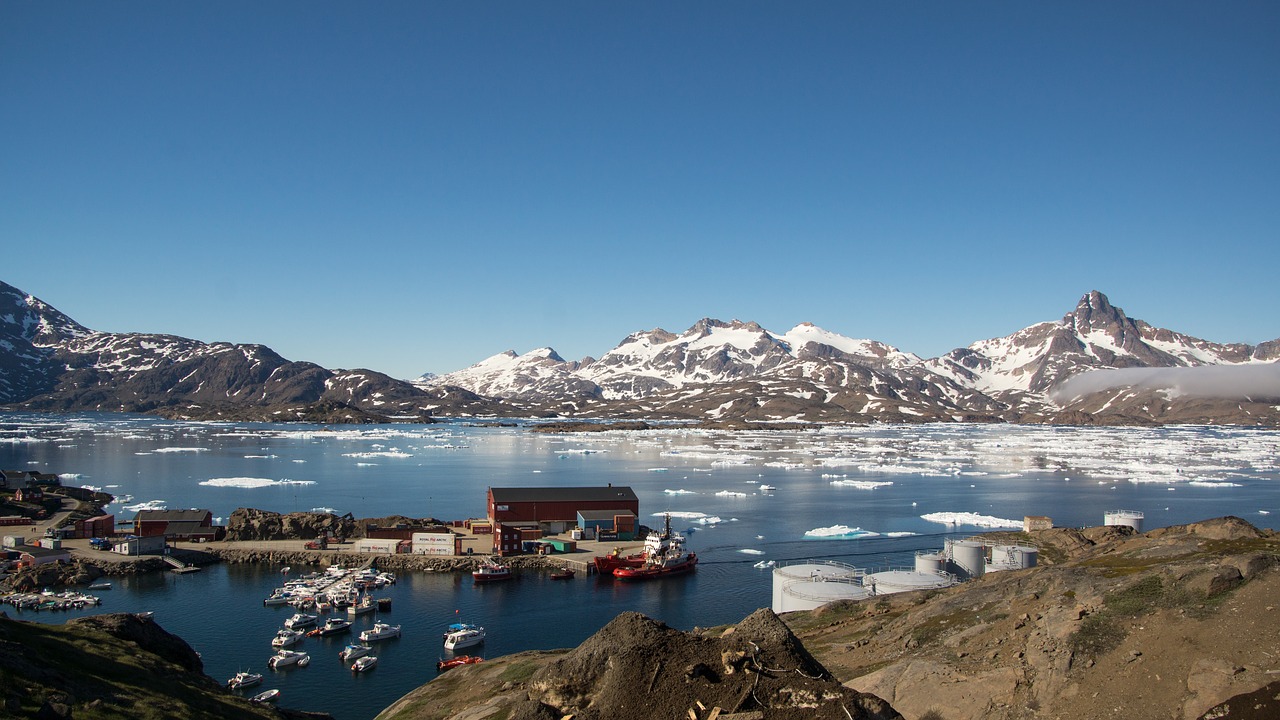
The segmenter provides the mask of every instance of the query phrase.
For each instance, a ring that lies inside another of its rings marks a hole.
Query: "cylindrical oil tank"
[[[773,569],[772,608],[775,613],[815,607],[789,607],[788,595],[784,591],[785,587],[796,582],[813,583],[825,582],[830,580],[843,581],[845,585],[856,581],[863,574],[861,570],[847,564],[830,561],[812,560],[805,560],[787,564],[780,564]]]
[[[773,608],[775,613],[780,613],[814,609],[828,603],[840,600],[860,600],[870,596],[870,591],[861,584],[860,580],[849,578],[819,580],[799,580],[786,583],[782,589],[782,606]]]
[[[863,581],[863,586],[876,595],[881,595],[920,590],[945,588],[953,584],[955,580],[953,576],[940,572],[914,572],[903,570],[891,570],[868,574]]]
[[[951,564],[950,571],[954,573],[962,580],[980,577],[984,574],[986,562],[985,555],[985,546],[980,541],[966,540],[953,540],[949,544]]]
[[[1117,510],[1104,513],[1104,525],[1111,526],[1128,526],[1133,528],[1136,533],[1141,533],[1144,519],[1144,513],[1137,511]]]
[[[991,560],[986,564],[986,572],[1026,569],[1037,566],[1038,557],[1038,548],[1029,546],[1007,545],[999,545],[991,547]]]
[[[945,561],[942,554],[938,552],[918,552],[915,557],[915,572],[928,574],[941,572],[945,571]]]

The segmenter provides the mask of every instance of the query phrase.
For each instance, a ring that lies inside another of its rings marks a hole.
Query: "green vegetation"
[[[1118,647],[1127,635],[1125,623],[1157,609],[1179,610],[1191,617],[1204,617],[1214,612],[1225,598],[1227,593],[1206,597],[1179,584],[1167,584],[1157,575],[1150,575],[1105,596],[1103,608],[1083,619],[1079,629],[1068,639],[1072,650],[1082,656],[1095,658]]]
[[[526,682],[539,667],[539,663],[531,661],[515,662],[503,669],[502,673],[498,676],[498,681],[503,682],[521,683]]]

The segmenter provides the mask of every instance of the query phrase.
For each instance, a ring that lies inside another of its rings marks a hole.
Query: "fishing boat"
[[[575,571],[570,568],[564,568],[550,574],[550,578],[554,580],[568,580],[573,579],[575,575]]]
[[[313,636],[322,637],[350,631],[351,622],[341,617],[334,616],[326,619],[325,624],[315,628],[307,633],[308,636]]]
[[[269,689],[250,698],[250,702],[259,704],[271,702],[275,702],[279,697],[282,692],[278,689]]]
[[[670,516],[666,515],[663,532],[651,532],[645,540],[645,561],[640,567],[619,567],[613,570],[614,577],[623,580],[646,580],[683,574],[694,570],[698,561],[696,554],[685,550],[683,537],[677,533],[672,533],[670,527]]]
[[[401,633],[401,625],[392,625],[380,622],[376,622],[372,628],[361,632],[358,637],[362,642],[366,642],[400,637]]]
[[[300,667],[306,667],[310,661],[310,657],[307,653],[282,649],[269,659],[267,664],[271,669],[276,670],[296,665]]]
[[[282,623],[286,628],[293,629],[300,629],[316,625],[318,619],[317,615],[302,613],[296,613]]]
[[[347,645],[339,654],[340,659],[344,662],[351,661],[371,653],[373,649],[370,645],[352,643]]]
[[[485,632],[484,627],[469,625],[461,629],[444,634],[444,647],[448,650],[453,650],[476,645],[483,643],[485,639]]]
[[[250,687],[260,684],[263,680],[263,674],[242,671],[237,673],[227,681],[227,688],[235,690]]]
[[[271,646],[278,648],[286,648],[301,642],[306,634],[299,630],[289,629],[286,628],[278,630],[276,635],[271,642]]]
[[[373,598],[367,594],[363,594],[356,602],[348,606],[347,611],[350,616],[354,617],[363,614],[373,612],[376,608],[375,602]]]
[[[479,583],[493,582],[512,579],[513,575],[512,571],[509,566],[498,563],[491,558],[485,558],[477,568],[472,573],[474,582]]]
[[[363,672],[376,667],[378,660],[377,656],[369,655],[361,656],[353,662],[351,668],[353,672]]]
[[[477,656],[463,655],[451,659],[438,661],[437,666],[438,672],[443,672],[456,667],[471,664],[476,664],[482,662],[483,658]]]

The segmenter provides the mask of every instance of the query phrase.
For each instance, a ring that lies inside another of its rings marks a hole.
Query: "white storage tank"
[[[951,567],[947,569],[954,573],[962,580],[980,577],[984,574],[986,561],[984,544],[978,541],[970,540],[952,540],[948,544]]]
[[[955,583],[955,577],[945,572],[927,572],[900,570],[890,570],[869,574],[863,579],[863,584],[872,594],[879,595],[891,594],[919,590],[939,589],[951,586]]]
[[[864,598],[870,593],[861,586],[863,571],[847,564],[830,561],[806,560],[777,566],[772,571],[772,610],[776,613],[809,610],[832,601],[847,599],[855,600]]]
[[[931,574],[945,571],[945,560],[941,552],[918,552],[915,557],[914,569],[916,573]]]
[[[986,571],[990,572],[1006,570],[1017,570],[1035,567],[1038,561],[1038,548],[1031,546],[1009,545],[998,545],[992,547],[990,560],[986,563]]]
[[[1136,533],[1141,533],[1144,517],[1144,513],[1137,511],[1117,510],[1104,513],[1104,525],[1109,526],[1127,526],[1133,528]]]

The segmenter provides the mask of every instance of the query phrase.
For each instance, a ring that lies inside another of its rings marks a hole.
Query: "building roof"
[[[490,488],[490,493],[495,503],[558,502],[603,502],[638,503],[638,498],[629,486],[611,486],[573,487],[544,487]]]
[[[140,510],[135,517],[135,522],[144,522],[166,521],[170,522],[191,521],[201,522],[211,515],[211,511],[202,509],[187,509],[183,510]]]
[[[629,509],[619,509],[609,510],[581,510],[577,512],[583,519],[588,521],[597,520],[613,520],[616,516],[621,515],[636,517],[635,513]]]
[[[213,527],[204,525],[199,521],[189,520],[171,521],[167,523],[165,530],[165,535],[205,535],[213,533]]]
[[[15,548],[20,552],[29,555],[34,558],[58,556],[69,556],[69,549],[58,549],[46,548],[38,546],[25,545],[19,548]]]

